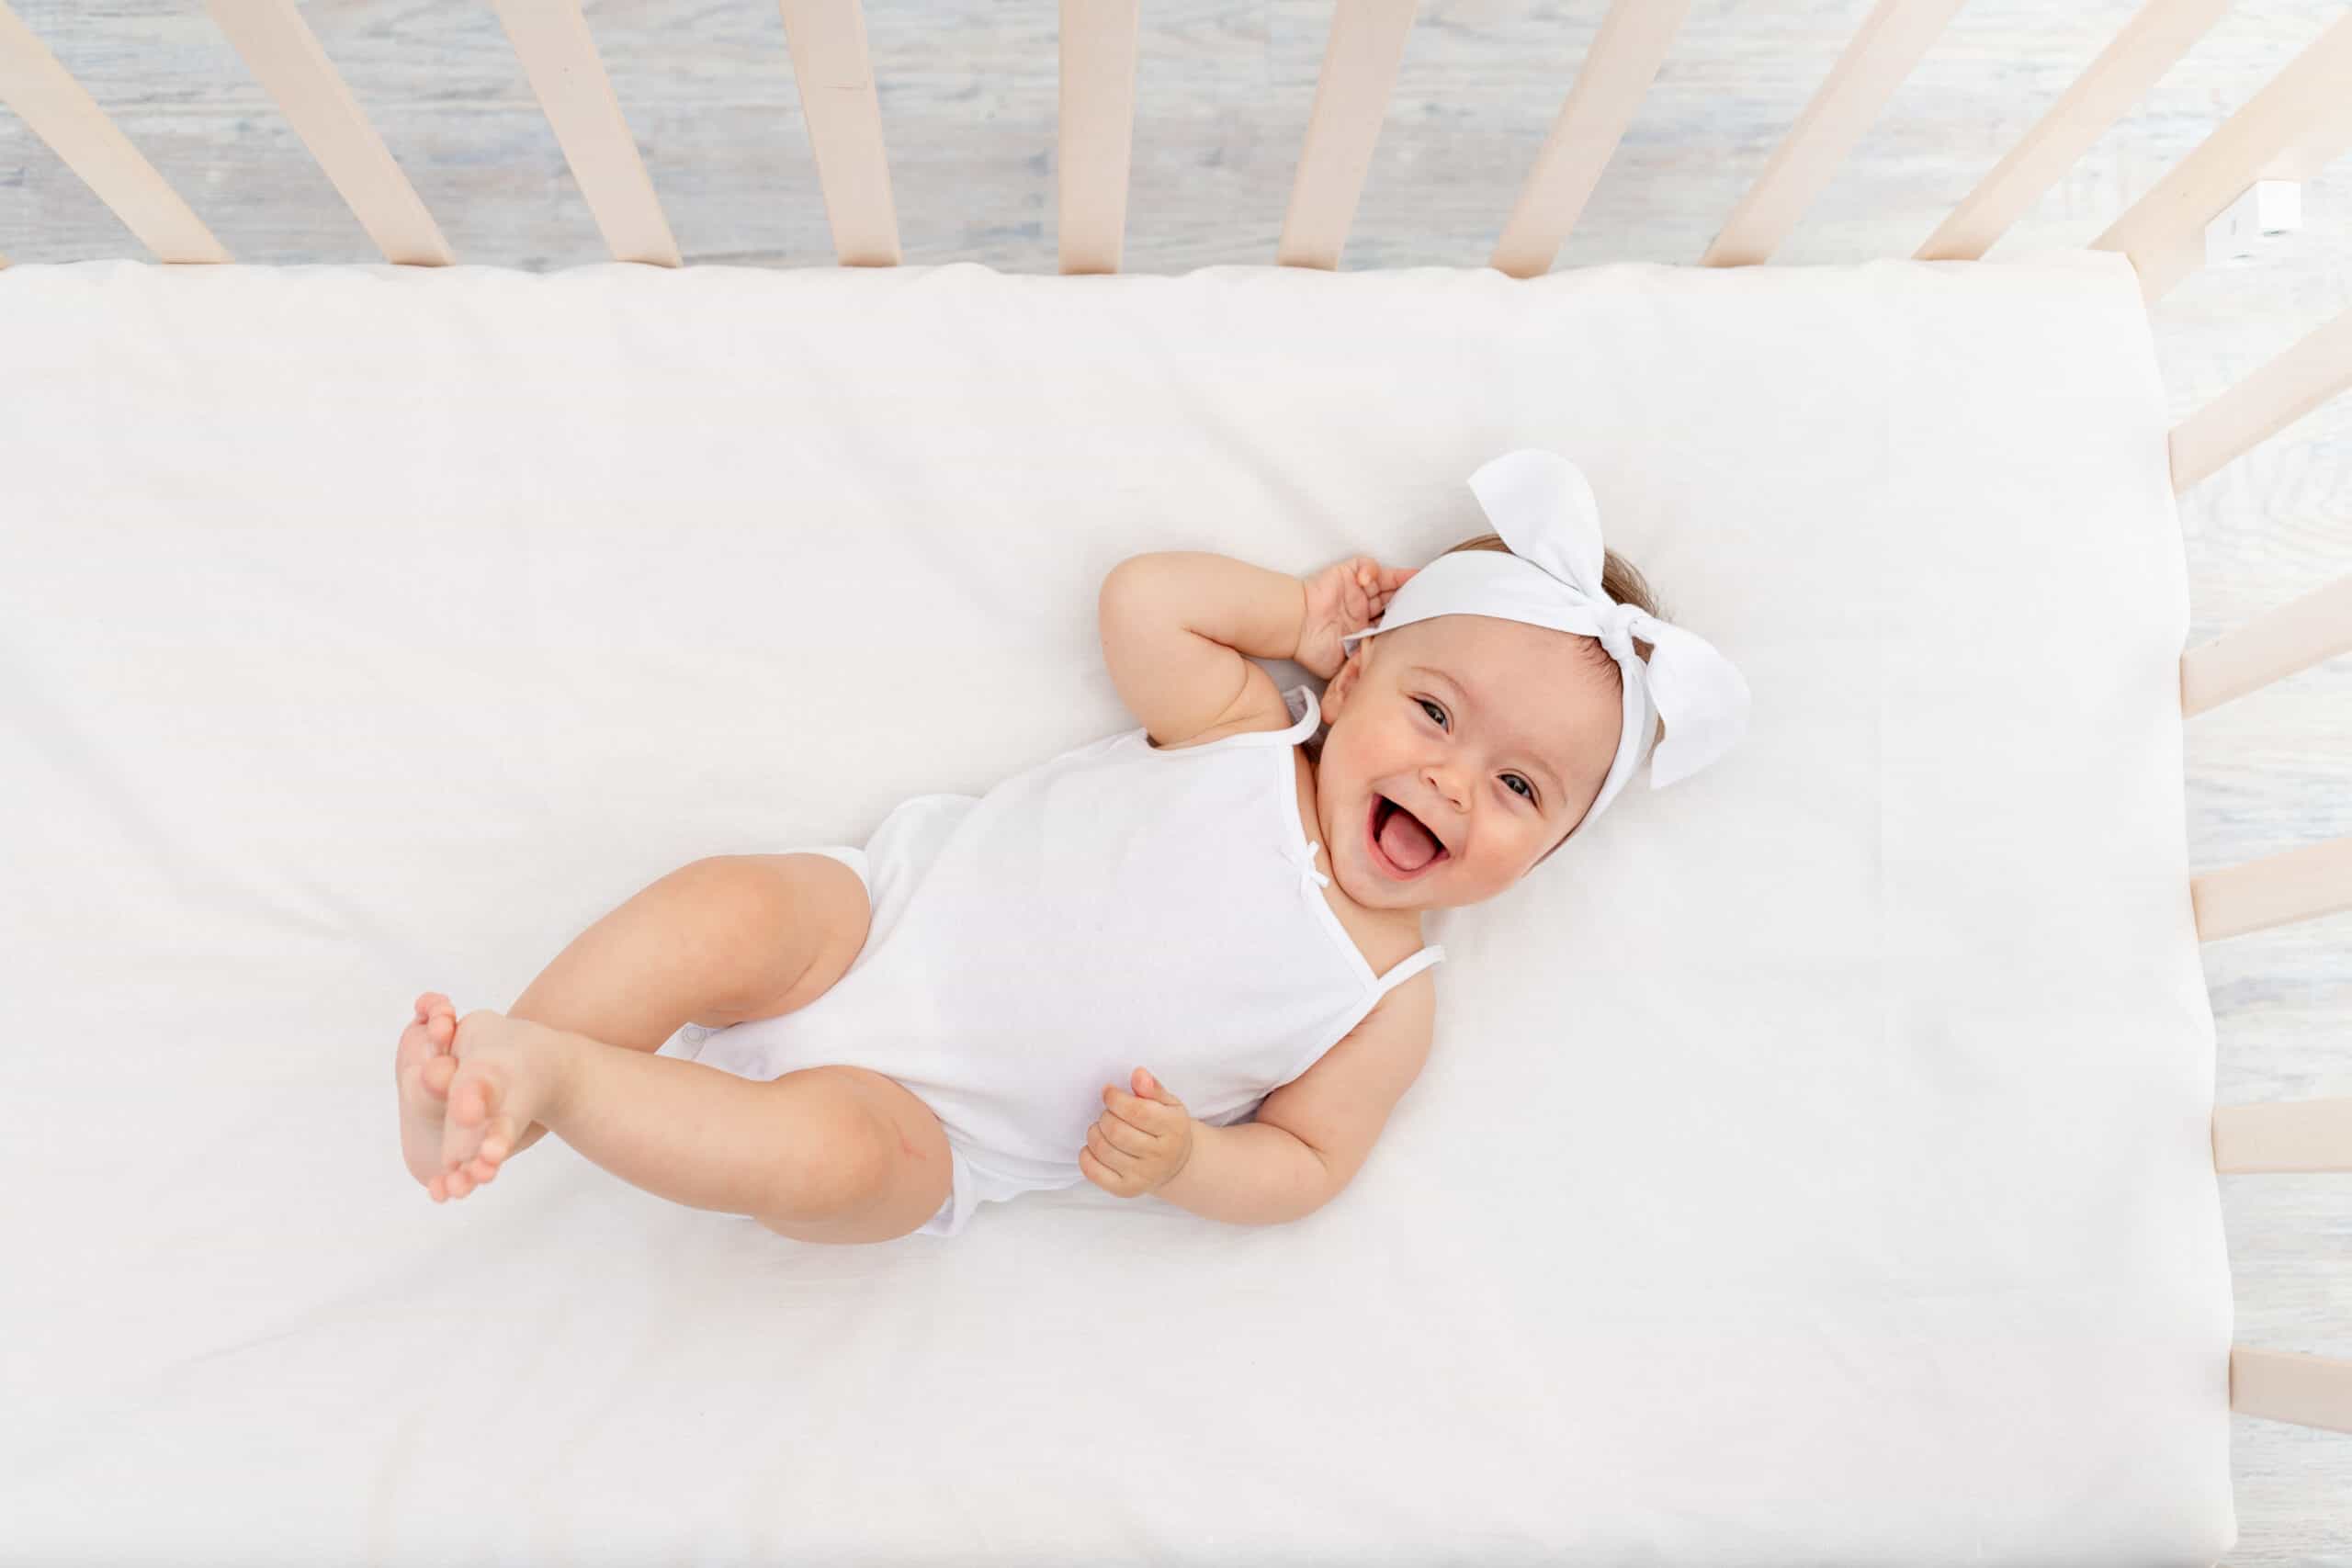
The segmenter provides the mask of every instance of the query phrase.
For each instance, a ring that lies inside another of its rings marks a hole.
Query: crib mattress
[[[1487,270],[1037,277],[960,265],[872,270],[20,265],[0,274],[0,924],[13,1045],[0,1170],[0,1561],[282,1562],[2211,1563],[2231,1545],[2227,1266],[2208,1142],[2213,1038],[2188,892],[2177,669],[2188,615],[2161,388],[2138,288],[2118,254],[2051,251],[2007,263],[1694,269],[1631,263],[1516,282]],[[1430,919],[1446,951],[1433,1055],[1351,1187],[1301,1223],[1243,1228],[1086,1187],[988,1208],[963,1236],[827,1249],[650,1198],[548,1139],[464,1202],[435,1207],[400,1163],[389,1061],[417,992],[500,1010],[586,923],[695,857],[858,841],[909,795],[965,792],[1129,723],[1100,658],[1094,591],[1114,562],[1145,548],[1215,549],[1301,574],[1357,550],[1413,563],[1483,528],[1465,476],[1521,446],[1567,453],[1592,479],[1608,538],[1751,683],[1750,737],[1724,762],[1665,792],[1631,788],[1592,831],[1501,898]]]

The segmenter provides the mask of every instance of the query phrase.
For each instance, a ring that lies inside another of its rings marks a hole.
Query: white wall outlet
[[[2253,260],[2267,241],[2301,228],[2301,183],[2288,180],[2260,180],[2250,186],[2207,226],[2205,233],[2206,265],[2210,266],[2243,265]]]

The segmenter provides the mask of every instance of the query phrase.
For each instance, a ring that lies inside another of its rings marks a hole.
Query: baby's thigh
[[[820,997],[845,974],[864,947],[870,928],[871,909],[864,882],[854,869],[831,856],[808,852],[712,857],[748,908],[747,931],[773,954],[768,988],[753,990],[744,1001],[718,1016],[693,1020],[700,1025],[721,1027],[789,1013]]]

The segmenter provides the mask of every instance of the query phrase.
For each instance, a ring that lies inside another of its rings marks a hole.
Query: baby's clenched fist
[[[1136,1093],[1127,1093],[1107,1084],[1102,1092],[1106,1110],[1088,1134],[1086,1147],[1079,1153],[1081,1170],[1091,1183],[1120,1197],[1137,1197],[1173,1179],[1189,1160],[1193,1145],[1193,1121],[1185,1106],[1140,1066],[1131,1076]]]

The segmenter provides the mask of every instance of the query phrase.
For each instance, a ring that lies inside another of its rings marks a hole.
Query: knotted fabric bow
[[[1342,637],[1342,646],[1413,622],[1454,614],[1493,616],[1596,637],[1623,671],[1623,726],[1612,764],[1595,801],[1567,838],[1599,817],[1638,766],[1661,716],[1668,728],[1651,761],[1651,788],[1662,788],[1699,772],[1724,755],[1746,732],[1751,694],[1740,671],[1706,640],[1630,604],[1611,600],[1602,588],[1604,551],[1595,496],[1578,467],[1555,452],[1530,449],[1508,453],[1483,465],[1467,481],[1497,533],[1512,552],[1457,551],[1428,563],[1394,593],[1377,626]],[[1647,661],[1633,647],[1636,637],[1654,645]]]

